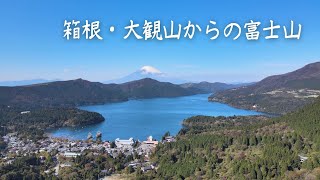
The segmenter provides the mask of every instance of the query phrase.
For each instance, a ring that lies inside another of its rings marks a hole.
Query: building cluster
[[[56,166],[54,169],[56,175],[60,174],[59,173],[59,169],[65,167],[71,167],[73,163],[59,162],[59,156],[66,158],[74,158],[83,154],[85,150],[92,150],[97,153],[107,153],[114,158],[115,158],[121,153],[127,156],[137,154],[143,157],[143,162],[136,160],[125,165],[126,167],[130,166],[135,169],[139,166],[144,173],[155,168],[156,165],[149,163],[149,157],[159,143],[158,141],[149,136],[146,141],[141,141],[143,142],[136,141],[132,138],[128,139],[121,139],[117,138],[114,142],[104,141],[100,142],[96,142],[91,140],[74,140],[59,138],[48,137],[44,139],[34,142],[31,140],[23,140],[18,137],[17,133],[11,133],[2,137],[5,142],[7,143],[7,147],[5,151],[1,153],[2,163],[9,164],[14,162],[15,158],[19,156],[26,156],[30,154],[40,154],[43,152],[47,152],[54,155],[54,159]],[[165,137],[162,143],[173,142],[175,141],[175,137],[169,136]],[[50,170],[45,171],[50,173]]]

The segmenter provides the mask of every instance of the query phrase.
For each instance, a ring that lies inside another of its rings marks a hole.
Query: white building
[[[146,141],[143,141],[143,143],[148,144],[154,145],[158,145],[158,141],[154,140],[152,136],[149,136]]]
[[[23,111],[19,114],[29,114],[31,112],[29,111]]]
[[[115,143],[117,147],[128,146],[132,146],[134,143],[134,141],[132,137],[130,139],[126,140],[122,140],[118,138],[115,140]]]
[[[80,153],[70,152],[65,152],[63,155],[66,157],[76,157],[82,155]]]

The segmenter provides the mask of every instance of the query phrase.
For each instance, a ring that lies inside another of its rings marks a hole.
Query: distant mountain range
[[[80,79],[65,81],[60,81],[36,84],[24,86],[6,87],[0,87],[0,105],[15,105],[33,107],[71,107],[83,105],[101,104],[111,102],[117,102],[126,101],[130,99],[138,99],[162,97],[174,97],[217,92],[229,88],[238,87],[238,85],[232,85],[221,83],[210,83],[206,82],[198,83],[191,83],[178,85],[167,82],[162,82],[149,78],[144,78],[144,79],[132,81],[120,84],[105,84],[97,82],[91,82],[86,80]]]
[[[53,80],[39,79],[32,79],[30,80],[11,81],[4,81],[0,82],[0,86],[21,86],[34,84],[45,83],[49,82],[58,81],[58,79]]]
[[[179,84],[188,82],[189,81],[179,79],[177,78],[171,77],[167,74],[162,72],[156,68],[151,66],[143,66],[138,70],[124,77],[117,79],[106,81],[102,81],[102,83],[107,84],[114,83],[119,84],[129,82],[146,78],[149,78],[154,79],[161,82],[170,82],[175,84]],[[0,81],[0,86],[11,86],[9,87],[18,86],[23,86],[36,84],[52,82],[57,81],[62,81],[59,79],[50,80],[44,79],[30,79],[32,80],[27,80],[7,81]]]
[[[204,82],[196,83],[186,83],[179,85],[182,87],[186,88],[190,88],[199,89],[199,90],[204,92],[205,93],[214,93],[229,89],[240,87],[252,84],[254,83],[248,83],[230,84],[223,83],[217,82],[213,83],[202,81]]]
[[[105,85],[100,83],[85,81],[87,80],[78,79],[77,80],[63,81],[52,82],[32,85],[25,86],[9,87],[0,87],[0,104],[9,105],[24,105],[32,107],[43,106],[53,107],[58,106],[75,106],[83,104],[94,104],[99,103],[126,100],[127,98],[122,92],[116,85]]]
[[[280,113],[285,113],[296,109],[304,105],[314,101],[314,99],[320,95],[320,62],[316,62],[307,65],[302,68],[295,71],[280,75],[271,76],[264,79],[252,85],[242,87],[233,89],[226,90],[215,94],[210,97],[209,100],[227,103],[234,106],[242,108],[251,109],[257,110],[265,112]]]
[[[0,87],[0,105],[24,105],[32,107],[42,106],[43,107],[72,107],[82,105],[101,104],[111,102],[118,102],[136,98],[141,99],[145,98],[168,97],[174,97],[206,93],[214,93],[209,97],[209,101],[215,101],[225,103],[236,107],[255,110],[264,112],[280,114],[287,113],[312,102],[320,95],[320,62],[315,62],[295,71],[280,75],[270,76],[256,83],[240,84],[211,83],[207,82],[174,84],[169,82],[161,82],[158,80],[147,78],[140,79],[118,84],[113,83],[109,84],[105,84],[97,82],[92,82],[80,79],[67,81],[43,82],[39,80],[40,84],[36,84],[24,86],[8,87]],[[160,79],[164,79],[168,77],[157,69],[150,66],[144,66],[138,71],[121,80],[124,81],[141,77],[149,76]]]
[[[138,70],[124,77],[117,79],[107,81],[103,81],[100,83],[107,84],[120,84],[147,78],[153,79],[162,82],[169,82],[175,84],[180,84],[181,87],[188,88],[195,88],[202,91],[206,93],[213,93],[219,91],[242,86],[252,84],[254,83],[235,83],[229,84],[217,82],[212,83],[204,81],[202,82],[190,82],[190,81],[172,77],[169,75],[160,71],[160,70],[154,67],[150,66],[143,66]],[[7,81],[0,81],[0,86],[7,86],[11,87],[18,86],[24,86],[38,84],[59,81],[63,81],[59,79],[50,80],[44,79],[32,79],[30,80]]]
[[[284,88],[291,89],[300,89],[304,88],[313,89],[320,89],[320,62],[315,62],[317,63],[312,63],[307,65],[302,68],[295,71],[280,75],[276,75],[268,77],[255,84],[251,86],[248,86],[248,89],[253,92],[264,92],[276,89]]]
[[[106,81],[103,83],[123,83],[138,80],[146,78],[149,78],[154,79],[158,81],[164,82],[168,82],[176,84],[186,83],[187,81],[172,77],[171,77],[167,74],[162,72],[156,68],[151,66],[143,66],[138,70],[124,77],[117,79]]]
[[[121,84],[119,86],[123,92],[127,94],[129,98],[137,98],[141,99],[144,98],[165,97],[176,97],[181,96],[192,95],[202,93],[204,92],[200,90],[193,88],[186,88],[167,82],[160,82],[156,80],[149,78],[145,78],[143,79],[129,82]]]
[[[82,105],[99,104],[111,102],[115,102],[126,101],[133,98],[144,98],[167,97],[173,97],[191,95],[201,93],[198,89],[186,88],[171,83],[161,82],[148,78],[147,78],[122,84],[104,84],[97,82],[92,82],[81,79],[66,81],[61,81],[31,85],[26,86],[8,87],[0,87],[0,105],[20,105],[34,107],[70,107]]]

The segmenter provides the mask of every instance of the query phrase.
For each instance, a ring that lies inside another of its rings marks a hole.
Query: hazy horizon
[[[13,85],[15,85],[14,83],[23,83],[27,84],[40,83],[48,81],[48,82],[57,81],[65,81],[69,80],[82,79],[94,82],[99,82],[107,84],[110,83],[120,83],[115,81],[122,78],[123,78],[132,74],[139,71],[139,69],[136,69],[136,70],[132,72],[128,72],[128,73],[121,76],[116,77],[112,79],[97,80],[93,79],[88,79],[84,77],[75,77],[67,79],[57,78],[51,78],[53,79],[41,77],[30,79],[26,79],[4,80],[0,80],[0,86],[4,86],[6,83],[9,87],[11,83]],[[196,80],[191,78],[192,79],[186,79],[186,77],[178,77],[172,76],[161,70],[159,71],[164,74],[170,78],[176,78],[183,81],[179,83],[170,81],[163,80],[163,82],[171,82],[177,84],[186,83],[190,82],[191,83],[208,82],[212,83],[217,82],[233,84],[242,83],[251,83],[260,81],[265,78],[269,76],[276,75],[284,74],[301,68],[307,64],[305,64],[298,67],[296,68],[286,72],[280,72],[276,74],[271,74],[260,78],[254,79],[246,78],[248,79],[238,79],[235,77],[231,76],[229,81],[216,78],[211,79],[207,77],[204,77],[201,81],[200,79]],[[138,78],[133,80],[137,80],[145,78],[151,78],[153,77],[141,77],[143,78]],[[308,63],[308,64],[312,63],[319,62],[320,61],[314,61],[316,62],[312,62]],[[124,82],[128,82],[132,80],[126,80],[128,81],[124,81]]]

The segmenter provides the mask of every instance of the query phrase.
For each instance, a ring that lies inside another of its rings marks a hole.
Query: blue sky
[[[319,61],[320,54],[319,47],[320,34],[319,11],[320,5],[319,1],[309,1],[301,2],[266,1],[259,4],[255,1],[160,1],[156,2],[148,1],[82,1],[78,0],[33,1],[1,0],[0,5],[1,24],[0,33],[0,62],[0,81],[31,79],[69,79],[82,78],[94,81],[101,81],[119,78],[136,70],[145,65],[151,65],[172,76],[193,81],[199,81],[246,82],[259,80],[269,75],[278,74],[294,70],[308,63]],[[127,32],[124,27],[128,25],[130,20],[140,24],[140,31],[145,20],[153,21],[160,20],[168,29],[172,20],[185,26],[189,20],[195,24],[199,24],[202,29],[202,33],[197,33],[192,40],[182,38],[178,40],[149,41],[137,40],[133,38],[123,39]],[[72,40],[68,41],[63,38],[63,20],[74,20],[80,20],[82,24],[86,20],[92,21],[99,20],[101,24],[101,33],[103,40]],[[241,37],[235,41],[222,35],[224,27],[231,22],[235,22],[242,26],[251,20],[260,21],[260,40],[251,42],[246,40],[245,35],[246,29],[242,29]],[[265,40],[262,28],[269,25],[269,20],[274,20],[276,24],[283,26],[290,27],[290,21],[302,24],[302,31],[300,40],[294,40],[284,39],[282,26],[278,31],[279,39],[273,40]],[[208,36],[204,33],[205,27],[209,24],[209,20],[215,20],[220,31],[220,37],[214,41],[210,41]],[[111,25],[115,26],[115,32],[110,33],[109,29]]]

